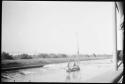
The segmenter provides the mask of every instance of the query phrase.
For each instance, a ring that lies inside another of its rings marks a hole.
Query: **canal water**
[[[24,69],[9,71],[5,71],[7,72],[2,73],[2,77],[3,76],[7,78],[2,78],[2,82],[86,82],[90,79],[101,73],[105,72],[110,68],[105,68],[107,67],[111,67],[111,60],[107,59],[103,60],[93,60],[85,61],[81,61],[79,67],[80,65],[80,71],[70,72],[71,73],[66,72],[67,64],[67,63],[51,64],[45,65],[44,67],[34,68]]]

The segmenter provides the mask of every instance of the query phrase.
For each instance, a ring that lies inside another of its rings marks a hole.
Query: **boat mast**
[[[78,33],[76,33],[76,37],[77,43],[77,63],[78,63],[79,51],[79,42],[78,37]]]

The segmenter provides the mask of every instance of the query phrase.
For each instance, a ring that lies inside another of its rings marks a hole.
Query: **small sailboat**
[[[78,59],[78,56],[79,56],[79,46],[78,46],[78,40],[77,40],[77,55],[76,56],[75,55],[73,56],[73,65],[71,65],[72,62],[70,62],[70,58],[68,62],[67,69],[66,69],[67,72],[79,71],[80,70],[80,67],[79,67],[79,59]],[[71,66],[70,66],[71,65]]]
[[[74,62],[73,66],[72,67],[68,66],[68,69],[66,71],[68,72],[79,71],[80,69],[79,65],[78,65]],[[69,65],[69,64],[68,63],[68,65]]]

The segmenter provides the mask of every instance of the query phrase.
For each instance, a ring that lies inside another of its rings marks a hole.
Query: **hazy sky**
[[[77,44],[76,39],[76,31],[78,34],[80,53],[83,54],[91,54],[95,52],[96,53],[102,54],[107,53],[112,54],[113,46],[113,11],[113,3],[111,2],[60,2],[62,1],[57,2],[53,1],[54,2],[40,1],[9,1],[3,1],[2,4],[2,51],[6,51],[12,53],[10,54],[27,53],[33,54],[41,52],[42,53],[61,53],[72,54],[76,53]]]

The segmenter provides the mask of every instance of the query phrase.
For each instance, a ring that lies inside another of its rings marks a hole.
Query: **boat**
[[[69,68],[65,71],[70,72],[79,71],[80,69],[81,68],[77,65],[76,65],[72,67],[67,67]]]
[[[72,64],[71,66],[72,62],[69,61],[68,64],[66,71],[69,72],[79,71],[80,69],[80,68],[78,64],[78,60],[77,63],[75,59],[73,62],[73,66]]]
[[[77,55],[75,56],[74,54],[73,59],[73,65],[70,66],[70,64],[72,63],[69,58],[68,65],[66,71],[69,72],[79,71],[80,70],[78,57],[79,56],[79,52],[78,41],[77,42],[77,47],[78,47],[77,51]]]

